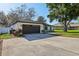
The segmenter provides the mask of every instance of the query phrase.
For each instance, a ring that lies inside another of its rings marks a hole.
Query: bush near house
[[[19,29],[18,31],[15,30],[12,34],[15,36],[19,37],[22,36],[22,30]]]
[[[22,30],[20,29],[16,30],[10,30],[10,34],[14,34],[13,35],[18,37],[23,35],[22,32]]]

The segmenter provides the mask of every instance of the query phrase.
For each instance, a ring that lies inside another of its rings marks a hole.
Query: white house
[[[44,30],[44,25],[41,23],[28,21],[27,22],[25,21],[18,21],[15,23],[11,25],[13,26],[9,27],[15,30],[20,30],[18,29],[22,30],[23,35],[24,34],[35,33],[42,33],[42,30]]]

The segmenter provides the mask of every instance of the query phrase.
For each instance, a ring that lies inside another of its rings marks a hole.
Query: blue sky
[[[43,16],[47,21],[47,23],[52,25],[53,24],[59,23],[57,21],[53,21],[51,24],[49,20],[47,17],[47,16],[49,12],[47,7],[46,4],[42,3],[26,3],[28,9],[29,8],[34,8],[36,12],[36,17],[34,18],[37,18],[39,16]],[[0,11],[3,11],[7,14],[10,10],[11,9],[17,8],[19,6],[23,4],[24,3],[0,3]],[[74,20],[74,22],[75,22],[75,21]]]
[[[46,19],[48,24],[55,24],[58,22],[55,21],[51,23],[50,23],[48,17],[47,19],[48,11],[48,7],[47,9],[46,4],[42,3],[27,3],[26,6],[27,4],[27,8],[34,8],[36,12],[36,17],[41,16],[45,17],[45,19]],[[11,10],[9,9],[13,9],[21,5],[21,3],[3,3],[1,4],[0,2],[0,11],[4,11],[6,14]]]

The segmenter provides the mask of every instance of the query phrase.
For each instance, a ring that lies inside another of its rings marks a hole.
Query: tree
[[[40,16],[37,18],[37,22],[43,23],[47,22],[46,21],[43,16]]]
[[[0,13],[0,24],[4,26],[7,26],[8,25],[7,18],[4,12],[2,10]]]
[[[21,5],[21,6],[14,9],[15,10],[11,9],[10,11],[7,16],[8,16],[8,18],[10,21],[10,23],[15,22],[19,20],[24,20],[22,21],[26,20],[30,20],[28,21],[33,20],[31,19],[35,16],[35,12],[34,8],[31,8],[27,9],[26,5],[25,4]]]
[[[77,18],[79,15],[79,4],[73,3],[52,3],[54,4],[48,3],[47,6],[49,9],[49,13],[48,17],[50,18],[50,21],[57,20],[61,23],[62,23],[62,24],[64,27],[64,31],[67,32],[67,30],[68,26],[73,19],[76,20],[77,20]]]

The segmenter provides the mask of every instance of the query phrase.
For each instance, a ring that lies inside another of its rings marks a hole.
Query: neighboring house
[[[75,30],[79,30],[79,24],[77,23],[70,23],[70,26],[69,24],[68,29],[73,30],[74,29]],[[63,24],[57,23],[59,24],[55,24],[54,27],[54,29],[59,30],[64,29]]]
[[[58,23],[54,25],[54,30],[58,30],[63,29],[63,25],[59,23]]]
[[[2,27],[1,29],[0,27],[0,34],[5,33],[10,33],[10,28],[6,27]]]
[[[70,24],[69,30],[70,29],[72,29],[79,30],[79,23],[74,23]]]
[[[1,24],[0,25],[0,34],[5,33],[9,33],[10,32],[10,28],[8,27],[6,27]]]

